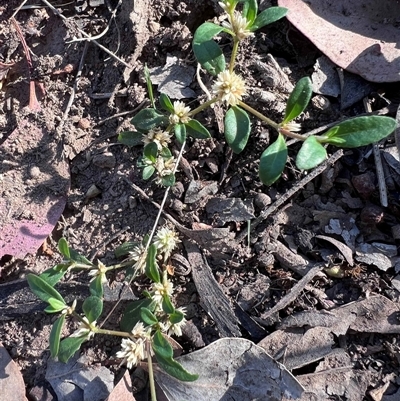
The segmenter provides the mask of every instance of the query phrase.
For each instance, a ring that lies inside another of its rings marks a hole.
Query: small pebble
[[[39,177],[40,173],[40,171],[39,167],[35,166],[30,169],[30,174],[31,178],[35,178]]]
[[[271,204],[271,198],[267,195],[263,193],[259,193],[255,196],[254,201],[254,203],[256,207],[260,210],[262,210],[266,208],[267,206]]]
[[[110,152],[107,152],[100,154],[93,157],[93,164],[97,166],[97,167],[106,168],[114,168],[116,164],[116,160],[114,155]]]

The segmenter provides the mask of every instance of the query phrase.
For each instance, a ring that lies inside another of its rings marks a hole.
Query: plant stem
[[[303,141],[304,141],[309,137],[303,135],[294,133],[283,128],[279,128],[279,132],[288,137],[289,137]]]
[[[131,333],[119,331],[110,330],[104,329],[96,328],[95,333],[98,334],[111,335],[123,337],[127,337],[127,338],[131,337]]]
[[[187,114],[191,117],[195,115],[219,100],[217,97],[216,97],[202,104]]]
[[[233,45],[229,69],[230,73],[232,73],[234,68],[236,56],[238,51],[239,41],[236,36],[232,39],[234,40]]]
[[[146,344],[147,348],[148,360],[148,365],[149,381],[151,397],[151,401],[157,401],[156,396],[155,386],[153,369],[151,353],[150,347],[150,343],[148,340]]]
[[[278,131],[279,131],[279,124],[276,123],[253,108],[245,103],[241,101],[238,102],[239,106],[248,111],[266,123],[271,126]]]

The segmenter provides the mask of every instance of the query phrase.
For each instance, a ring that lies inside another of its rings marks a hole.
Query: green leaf
[[[51,298],[57,299],[65,304],[64,300],[60,293],[57,291],[50,285],[40,277],[33,274],[28,274],[27,279],[29,286],[34,294],[43,301],[47,302]]]
[[[39,276],[39,277],[51,286],[54,287],[61,279],[65,274],[69,265],[70,264],[61,264],[42,272]],[[60,266],[62,266],[61,270]]]
[[[94,323],[92,322],[97,321],[101,314],[103,310],[103,301],[99,297],[95,296],[92,295],[85,299],[85,300],[82,306],[82,309],[89,322],[90,323]]]
[[[161,280],[160,277],[159,271],[156,259],[157,253],[157,247],[155,244],[151,244],[148,250],[147,256],[146,259],[146,265],[145,272],[146,276],[154,282],[159,284]]]
[[[333,145],[345,148],[352,148],[369,145],[369,144],[377,142],[386,137],[394,131],[396,127],[396,122],[393,118],[382,116],[366,116],[364,117],[357,117],[340,123],[332,128],[319,139],[319,142],[333,144]]]
[[[160,152],[160,156],[161,156],[165,159],[167,159],[172,158],[172,154],[169,148],[167,147],[163,147],[161,151]]]
[[[118,136],[118,141],[123,144],[130,147],[135,146],[142,145],[143,143],[142,138],[143,134],[139,132],[133,131],[122,131]]]
[[[54,313],[62,311],[66,306],[66,305],[64,302],[52,297],[47,300],[47,301],[49,304],[49,306],[44,310],[48,313]]]
[[[270,185],[276,181],[281,175],[286,164],[287,158],[288,153],[286,143],[284,139],[282,134],[279,134],[277,140],[273,143],[265,150],[261,156],[260,160],[259,169],[259,175],[262,182],[266,185]]]
[[[164,295],[163,297],[162,304],[162,308],[165,313],[169,314],[173,314],[175,311],[175,309],[168,295]]]
[[[135,249],[135,247],[139,246],[141,244],[138,242],[125,242],[116,248],[114,251],[116,257],[119,258],[126,256]]]
[[[152,299],[145,298],[147,299],[143,299],[131,302],[126,308],[124,312],[120,324],[121,330],[129,332],[133,329],[137,322],[141,321],[140,311],[143,307],[147,308],[152,311],[155,309],[150,307],[153,302]]]
[[[69,248],[68,244],[65,238],[60,238],[58,242],[58,247],[59,251],[66,259],[70,259],[70,255]]]
[[[163,176],[161,179],[161,184],[166,187],[170,187],[174,185],[176,180],[175,179],[175,175],[173,174],[168,174],[170,175]]]
[[[142,172],[142,178],[145,180],[147,180],[151,178],[155,171],[155,169],[152,165],[144,167],[144,168]]]
[[[65,363],[79,350],[82,343],[86,341],[88,336],[86,335],[82,337],[69,337],[61,341],[59,345],[58,357],[59,361]]]
[[[194,119],[193,119],[186,123],[185,125],[187,134],[192,137],[198,139],[206,139],[211,137],[211,136],[208,130],[198,121]]]
[[[174,113],[174,108],[172,103],[170,99],[166,94],[162,93],[161,92],[159,100],[161,107],[165,110],[171,113]]]
[[[186,129],[185,124],[181,123],[180,124],[176,124],[174,127],[175,136],[177,140],[180,144],[183,144],[186,140]]]
[[[195,56],[200,64],[212,75],[216,75],[225,70],[225,58],[222,51],[216,42],[212,40],[213,37],[226,29],[221,26],[208,22],[206,22],[199,26],[195,32],[192,46]]]
[[[89,266],[93,266],[93,263],[90,261],[84,256],[80,254],[76,251],[73,249],[71,248],[69,249],[70,253],[70,259],[77,263]]]
[[[102,274],[98,275],[90,282],[89,291],[90,289],[90,294],[96,297],[101,298],[103,297],[103,291]]]
[[[281,7],[270,7],[259,14],[250,28],[250,30],[254,32],[255,31],[282,18],[287,14],[288,10],[288,9]]]
[[[184,313],[179,310],[175,310],[171,315],[170,313],[169,319],[172,324],[177,324],[181,322],[184,318]]]
[[[156,162],[157,157],[158,153],[158,148],[156,143],[154,142],[149,142],[144,148],[144,156],[148,159],[152,161],[153,163]]]
[[[144,70],[144,74],[146,82],[148,93],[151,104],[152,107],[155,108],[155,101],[153,93],[152,80],[151,82],[150,72],[148,68],[146,63],[145,62]]]
[[[54,358],[58,355],[60,344],[60,339],[63,326],[65,322],[65,315],[61,315],[54,323],[52,327],[49,339],[51,357]]]
[[[242,13],[245,18],[246,16],[247,21],[249,21],[249,26],[250,28],[256,18],[258,10],[258,7],[257,0],[246,0],[244,4]]]
[[[141,319],[146,325],[150,326],[154,325],[158,323],[158,319],[156,317],[148,308],[143,307],[141,308],[140,309],[140,315]]]
[[[314,136],[309,136],[304,142],[297,155],[296,160],[296,165],[299,169],[304,170],[308,170],[313,168],[317,166],[323,162],[327,157],[327,153],[324,147],[318,142]]]
[[[286,108],[284,120],[283,120],[282,124],[288,123],[294,119],[298,116],[304,111],[308,104],[311,98],[312,94],[312,85],[311,81],[309,77],[304,77],[299,80],[289,97]]]
[[[165,125],[169,120],[162,114],[158,113],[155,109],[151,108],[147,108],[142,110],[131,119],[131,123],[134,125],[137,130],[145,133],[151,129],[156,127]]]
[[[154,336],[152,345],[158,364],[170,375],[182,381],[187,381],[189,382],[197,380],[198,375],[189,373],[184,367],[172,358],[172,347],[168,342],[162,335],[160,331],[157,331]]]
[[[224,132],[226,140],[228,144],[232,149],[234,153],[239,154],[245,147],[247,143],[250,133],[251,127],[250,120],[248,115],[245,111],[240,108],[236,106],[232,106],[225,115],[224,124]]]

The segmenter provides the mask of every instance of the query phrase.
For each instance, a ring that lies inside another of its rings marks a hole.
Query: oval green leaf
[[[232,106],[225,115],[224,122],[224,133],[226,140],[228,144],[232,149],[234,153],[238,154],[243,151],[248,141],[250,135],[251,127],[250,120],[248,115],[245,111],[240,108],[236,106]]]
[[[151,129],[156,127],[165,125],[169,120],[162,114],[158,113],[155,109],[151,108],[147,108],[142,110],[136,115],[131,119],[131,123],[134,125],[137,130],[145,133]]]
[[[174,174],[168,174],[170,175],[163,176],[161,179],[161,184],[166,187],[170,187],[174,185],[176,181],[175,176]]]
[[[116,257],[119,258],[126,256],[131,252],[138,246],[141,244],[138,242],[125,242],[117,247],[114,251]]]
[[[186,129],[185,124],[180,123],[182,124],[177,124],[174,126],[174,130],[175,136],[178,142],[182,145],[186,140]]]
[[[340,123],[332,128],[318,140],[322,143],[327,143],[344,148],[353,148],[368,145],[379,141],[391,134],[396,128],[396,122],[393,118],[382,116],[366,116],[362,117],[357,117]]]
[[[93,263],[87,259],[87,258],[76,251],[74,249],[70,248],[69,250],[70,254],[70,259],[77,263],[84,265],[91,266],[93,266]]]
[[[121,132],[118,136],[118,141],[123,144],[130,147],[134,146],[143,145],[143,141],[142,140],[143,134],[139,132],[133,131],[123,131],[125,132]]]
[[[154,311],[154,308],[151,308],[152,300],[150,299],[143,299],[131,302],[126,308],[123,313],[120,325],[121,330],[128,332],[130,332],[136,324],[137,322],[141,321],[140,311],[142,307],[147,308],[152,311]]]
[[[263,184],[270,185],[276,181],[281,175],[286,164],[287,158],[288,153],[286,143],[284,139],[282,134],[279,134],[277,140],[273,143],[265,150],[261,156],[260,160],[259,169],[259,176]]]
[[[172,103],[170,99],[166,94],[162,93],[161,92],[159,100],[161,107],[165,110],[171,113],[175,112],[174,111],[174,108]]]
[[[211,135],[207,129],[198,121],[194,119],[191,120],[185,124],[186,129],[186,133],[190,136],[197,139],[206,139],[211,137]]]
[[[45,312],[50,313],[56,313],[62,311],[66,306],[67,305],[63,302],[57,299],[51,297],[46,301],[50,304],[49,305],[45,310]]]
[[[66,363],[80,348],[81,344],[87,340],[87,336],[82,336],[84,337],[69,337],[61,341],[59,345],[58,358],[60,362]]]
[[[61,265],[57,265],[54,267],[46,270],[38,276],[46,282],[51,286],[54,287],[61,279],[65,274],[69,265],[70,264],[62,264],[62,267],[60,268]]]
[[[101,298],[103,297],[103,289],[102,274],[98,275],[90,282],[89,290],[91,295]]]
[[[65,304],[64,300],[60,293],[57,291],[50,285],[40,277],[33,274],[28,274],[27,279],[29,286],[34,294],[43,301],[47,302],[51,297],[58,300]]]
[[[256,18],[258,10],[258,7],[257,0],[247,0],[244,4],[242,13],[249,23],[250,28]]]
[[[270,7],[259,14],[250,28],[251,31],[255,31],[282,18],[287,14],[288,10],[288,9],[281,7]]]
[[[296,165],[299,169],[304,170],[308,170],[313,168],[317,166],[323,162],[327,157],[327,153],[324,147],[318,142],[314,136],[309,136],[304,142],[297,155],[296,160]]]
[[[97,321],[101,314],[103,310],[103,302],[99,297],[95,296],[88,296],[90,297],[86,298],[82,306],[82,309],[89,322],[90,323],[94,323],[92,322]]]
[[[309,77],[302,77],[298,82],[289,97],[286,108],[284,120],[283,120],[282,124],[288,123],[300,115],[304,111],[308,104],[311,98],[312,94],[312,83]]]
[[[189,373],[188,371],[183,368],[184,367],[172,358],[172,347],[168,342],[163,336],[160,331],[157,331],[154,336],[152,345],[157,361],[161,368],[165,370],[168,374],[178,379],[178,380],[191,382],[197,380],[198,375]]]
[[[142,307],[140,310],[140,317],[143,322],[144,323],[149,326],[150,326],[154,325],[158,323],[158,319],[156,317],[148,308]]]
[[[49,339],[49,341],[51,357],[54,358],[58,355],[59,350],[61,333],[63,326],[65,322],[65,315],[61,315],[54,323],[52,327]]]
[[[159,271],[156,259],[157,253],[157,247],[155,244],[151,244],[148,250],[147,256],[146,259],[146,265],[145,272],[146,276],[154,282],[159,284],[161,280],[160,277]]]
[[[63,237],[59,239],[58,243],[58,247],[59,251],[66,259],[70,259],[70,255],[68,243],[64,237]]]
[[[172,303],[168,295],[164,295],[163,298],[162,303],[162,307],[163,311],[167,314],[171,314],[175,312],[175,308]]]
[[[177,324],[181,322],[184,318],[184,313],[179,310],[175,310],[174,313],[170,314],[169,319],[172,324]]]
[[[151,142],[147,144],[146,144],[143,152],[145,157],[154,163],[156,161],[158,153],[158,148],[156,143],[155,142]]]
[[[196,58],[201,65],[212,75],[216,75],[225,69],[225,58],[222,51],[216,42],[212,40],[213,37],[225,29],[221,26],[208,22],[206,22],[199,26],[194,34],[193,45],[192,47]]]
[[[155,170],[155,169],[152,165],[144,167],[144,168],[142,172],[142,177],[145,181],[146,180],[150,179],[153,174],[154,174]]]

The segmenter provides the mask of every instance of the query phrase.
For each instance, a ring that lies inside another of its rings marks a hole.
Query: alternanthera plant
[[[147,361],[151,399],[156,400],[152,360],[153,355],[159,366],[171,375],[183,381],[192,381],[197,379],[198,375],[189,373],[173,358],[173,350],[168,340],[168,335],[182,336],[182,326],[186,323],[184,307],[176,308],[171,298],[174,290],[173,282],[168,276],[167,264],[171,253],[180,241],[176,232],[167,227],[162,227],[154,234],[154,241],[151,236],[146,236],[142,243],[126,243],[115,250],[116,257],[125,257],[124,261],[118,264],[107,266],[100,261],[93,263],[69,247],[64,237],[59,240],[58,247],[64,259],[61,263],[39,275],[29,274],[27,278],[30,287],[34,294],[48,305],[44,312],[59,315],[52,327],[49,340],[50,356],[66,363],[80,348],[83,343],[98,335],[110,335],[122,337],[121,350],[114,355],[130,369],[143,360]],[[151,282],[147,290],[143,292],[143,298],[128,304],[122,316],[119,330],[103,328],[99,323],[103,313],[103,286],[107,281],[107,272],[124,268],[131,281],[144,274]],[[69,306],[55,286],[70,271],[86,271],[92,278],[88,289],[88,293],[81,306],[81,312],[77,312],[77,303],[75,299]],[[80,324],[76,331],[62,339],[61,338],[66,319],[76,319]]]
[[[396,129],[396,121],[390,117],[378,116],[357,117],[339,123],[320,136],[300,134],[301,126],[294,121],[306,108],[312,96],[311,80],[307,77],[300,79],[288,99],[284,116],[280,122],[275,122],[244,102],[248,89],[243,77],[235,73],[236,58],[241,43],[261,28],[278,20],[285,16],[288,10],[281,7],[272,7],[258,13],[257,0],[226,0],[219,3],[225,13],[225,19],[220,25],[210,22],[206,22],[199,26],[194,35],[193,50],[198,62],[207,72],[215,77],[211,99],[192,110],[182,102],[173,102],[164,94],[160,95],[159,103],[164,112],[160,112],[153,107],[140,111],[132,120],[137,132],[122,132],[118,140],[128,145],[135,145],[145,142],[144,155],[140,164],[143,168],[143,178],[148,179],[156,172],[158,184],[173,185],[176,180],[171,170],[176,164],[168,148],[173,133],[180,144],[185,144],[186,134],[200,139],[209,137],[209,131],[193,116],[215,103],[222,103],[226,109],[224,120],[224,134],[227,143],[237,155],[246,147],[251,131],[250,113],[276,130],[277,137],[260,156],[259,171],[260,180],[266,185],[272,185],[281,175],[288,159],[287,138],[295,138],[303,143],[296,157],[296,166],[302,170],[309,170],[321,164],[327,157],[326,145],[333,145],[344,148],[351,148],[369,145],[386,137]],[[232,39],[232,49],[228,66],[222,49],[214,39],[218,35],[222,34],[230,35]],[[242,10],[236,9],[239,4]]]

